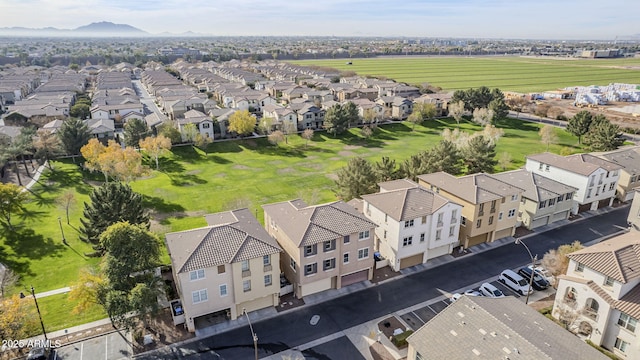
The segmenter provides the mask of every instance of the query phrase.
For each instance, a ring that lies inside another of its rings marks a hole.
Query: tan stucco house
[[[632,200],[634,196],[634,191],[632,190],[640,186],[640,146],[635,146],[599,154],[593,154],[599,157],[622,166],[622,167],[616,189],[616,197],[621,201],[626,202]]]

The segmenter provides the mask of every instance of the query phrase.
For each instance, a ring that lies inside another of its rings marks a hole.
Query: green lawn
[[[257,218],[262,221],[261,205],[300,197],[310,203],[321,203],[335,200],[332,175],[353,156],[362,156],[375,162],[385,155],[399,162],[420,151],[434,146],[441,138],[440,133],[446,128],[456,128],[455,122],[449,119],[430,121],[412,131],[409,123],[398,123],[379,127],[372,138],[366,141],[358,135],[360,129],[353,129],[337,139],[318,132],[306,148],[304,140],[298,136],[289,136],[289,143],[276,147],[267,143],[265,139],[219,142],[209,145],[208,154],[190,147],[177,147],[167,156],[161,159],[159,171],[153,171],[148,177],[131,183],[132,188],[143,195],[153,221],[152,228],[162,239],[164,233],[205,226],[204,214],[245,207],[257,214]],[[66,160],[53,162],[55,170],[45,172],[37,185],[32,188],[33,200],[27,204],[28,216],[17,222],[18,230],[14,235],[4,230],[0,235],[0,261],[21,274],[21,282],[15,291],[25,291],[31,284],[40,292],[72,285],[82,267],[98,265],[99,259],[83,256],[92,251],[91,247],[78,239],[79,220],[82,215],[83,202],[87,200],[93,183],[102,178],[98,175],[82,173],[76,164]],[[498,142],[497,153],[509,152],[513,160],[512,168],[523,166],[526,155],[545,151],[546,146],[540,143],[537,133],[540,125],[509,119],[498,125],[505,130],[505,136]],[[52,315],[45,323],[53,328],[62,328],[83,323],[85,319],[78,316],[54,316],[63,306],[65,315],[72,306],[66,303],[66,295],[43,298],[42,310]],[[578,152],[577,139],[557,129],[561,144],[551,146],[550,151],[558,153],[562,151]],[[75,202],[70,215],[70,225],[66,224],[63,208],[57,204],[57,199],[68,189],[74,192]],[[466,131],[478,131],[481,127],[464,121],[460,128]],[[58,221],[60,215],[68,245],[63,245]],[[100,311],[90,312],[87,316],[98,318],[105,316]],[[165,250],[162,261],[170,263]]]
[[[302,65],[313,65],[335,68],[342,71],[353,71],[360,75],[380,76],[415,85],[426,83],[441,87],[445,90],[455,90],[481,86],[496,87],[502,90],[526,92],[542,91],[579,85],[607,85],[614,82],[633,83],[640,84],[640,59],[570,59],[564,60],[540,58],[512,57],[403,57],[383,58],[352,59],[352,65],[347,65],[345,59],[335,60],[306,60],[293,62]]]
[[[59,294],[38,299],[38,304],[41,311],[43,321],[47,332],[60,330],[86,323],[106,318],[108,317],[101,307],[96,304],[77,314],[72,312],[77,303],[68,300],[68,294]]]

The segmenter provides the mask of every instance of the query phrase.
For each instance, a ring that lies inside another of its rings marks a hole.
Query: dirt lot
[[[639,103],[623,102],[612,102],[606,105],[594,107],[578,107],[573,105],[573,100],[546,100],[538,102],[542,104],[548,104],[552,107],[560,107],[563,111],[563,115],[570,119],[572,117],[577,113],[583,110],[588,110],[594,113],[605,115],[611,122],[623,127],[628,127],[638,129],[640,130],[640,117],[634,116],[631,114],[612,110],[612,109],[632,105],[636,105]]]

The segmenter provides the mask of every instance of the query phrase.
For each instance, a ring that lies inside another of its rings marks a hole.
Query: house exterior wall
[[[548,199],[544,208],[540,209],[540,203],[531,199],[528,199],[523,197],[519,207],[519,219],[526,228],[531,229],[554,222],[568,219],[570,213],[573,207],[574,200],[572,195],[568,200],[564,198],[567,194],[562,194],[563,200],[559,202],[556,197],[554,205],[548,206]],[[537,224],[543,218],[548,218],[544,224]]]
[[[213,140],[214,138],[214,126],[213,121],[203,121],[198,124],[197,125],[199,131],[202,136],[207,137]]]
[[[640,186],[640,174],[635,174],[629,173],[624,169],[620,171],[620,176],[616,190],[616,197],[621,201],[626,202],[632,200],[634,195],[634,189]]]
[[[242,315],[242,308],[248,312],[271,306],[277,306],[279,302],[280,283],[279,281],[280,267],[279,269],[280,261],[279,253],[270,254],[270,264],[265,266],[262,257],[249,260],[249,271],[245,272],[242,271],[242,262],[238,262],[231,264],[234,284],[234,292],[236,308],[236,313]],[[250,290],[245,292],[244,288],[244,281],[250,281]],[[271,281],[270,285],[265,284],[265,275],[271,275]]]
[[[627,220],[630,226],[635,228],[635,230],[640,230],[640,189],[636,190],[634,195],[628,216]]]

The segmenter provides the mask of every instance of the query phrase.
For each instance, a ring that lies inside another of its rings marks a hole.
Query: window
[[[556,202],[559,203],[563,201],[563,199],[564,195],[561,195],[557,197]]]
[[[466,219],[465,217],[461,217],[461,224],[462,226],[466,226]]]
[[[481,217],[484,213],[484,203],[480,203],[482,204],[479,204],[479,214]]]
[[[421,224],[425,224],[427,221],[427,216],[422,216],[421,220]]]
[[[403,240],[403,247],[405,247],[411,245],[412,245],[412,236],[408,236],[410,237],[405,237]]]
[[[490,213],[494,213],[496,210],[496,200],[493,200],[491,204]]]
[[[420,241],[421,243],[425,241],[425,233],[421,233],[420,236]]]
[[[363,240],[368,239],[370,235],[369,230],[365,230],[367,231],[360,232],[359,235],[359,240]],[[411,220],[412,222],[414,221],[412,220]],[[413,222],[412,225],[413,227]]]
[[[404,226],[405,228],[412,227],[414,224],[414,220],[407,220],[409,221],[405,221]]]
[[[548,200],[548,205],[551,206],[555,205],[556,199],[554,198]]]
[[[637,175],[633,175],[630,180],[631,183],[636,182],[636,181],[638,178],[638,176]]]
[[[336,246],[336,244],[335,240],[328,240],[330,241],[325,241],[323,244],[324,252],[327,252],[335,250]]]
[[[315,244],[313,245],[308,245],[304,247],[305,255],[305,257],[312,256],[316,254],[317,254],[317,245]]]
[[[438,215],[437,222],[437,226],[439,227],[443,226],[443,213],[439,213]]]
[[[480,228],[482,224],[482,220],[480,219],[478,219],[476,223],[476,228]]]
[[[617,323],[620,326],[634,333],[637,325],[637,319],[634,318],[624,313],[620,313],[620,316]]]
[[[584,268],[584,264],[580,263],[576,263],[575,268],[575,272],[583,272]]]
[[[442,230],[440,229],[439,228],[436,232],[435,240],[441,240],[441,236]]]
[[[272,278],[271,274],[266,274],[268,275],[264,275],[264,285],[267,286],[271,286],[272,284]]]
[[[207,289],[203,289],[201,290],[193,291],[192,294],[192,303],[194,304],[202,302],[209,300],[208,299]]]
[[[190,280],[192,281],[204,278],[205,276],[205,274],[204,269],[198,269],[200,270],[195,270],[190,272]]]
[[[271,263],[270,255],[264,255],[263,258],[263,265],[266,266],[270,265]]]
[[[539,204],[539,209],[542,209],[546,207],[546,201],[541,201]]]
[[[449,237],[451,237],[455,235],[455,226],[450,226],[449,233]]]
[[[250,260],[243,260],[242,263],[242,271],[246,271],[250,270],[249,261]]]
[[[605,277],[604,286],[612,287],[614,284],[614,279],[608,276]]]
[[[227,289],[227,285],[225,284],[223,284],[219,286],[219,292],[221,297],[227,296],[228,294]]]
[[[243,290],[244,292],[248,292],[251,291],[251,280],[244,280],[243,283]]]
[[[369,257],[369,250],[368,248],[358,249],[358,259],[365,259]]]
[[[609,189],[609,191],[611,191],[615,189],[615,183],[611,183]]]
[[[210,124],[208,123],[202,123],[201,126],[202,124],[202,129],[208,129],[210,128]]]
[[[323,261],[323,269],[324,271],[331,270],[335,268],[335,258],[331,258]]]
[[[385,214],[385,223],[387,223],[388,219],[388,214]]]
[[[575,195],[577,198],[577,192],[576,194],[572,193],[567,193],[565,197],[566,200],[568,200],[574,197]]]
[[[592,298],[588,298],[586,302],[585,307],[586,315],[592,319],[597,321],[597,316],[599,308],[599,304],[596,300]]]
[[[387,237],[387,230],[384,230],[383,237],[385,240]]]
[[[345,236],[344,237],[343,243],[345,244],[348,244],[350,241],[350,237],[351,236],[347,235]]]
[[[517,201],[518,199],[518,194],[515,194],[511,196],[511,201]]]
[[[590,198],[591,197],[592,189],[588,189],[587,196],[587,198]]]
[[[625,341],[617,337],[615,342],[614,347],[622,352],[626,352],[627,346],[630,344]]]
[[[226,270],[225,265],[219,265],[217,268],[218,275],[219,274],[221,274],[226,272]]]
[[[545,171],[549,171],[550,170],[550,166],[551,165],[547,164],[545,166]]]
[[[313,264],[309,264],[305,265],[305,276],[308,276],[317,273],[317,263],[311,263]]]
[[[491,225],[493,223],[494,217],[492,216],[490,216],[488,220],[488,224]]]
[[[568,303],[573,303],[576,301],[577,297],[577,293],[576,289],[572,287],[568,287],[565,292],[564,301]]]
[[[343,256],[343,263],[345,264],[349,263],[349,253],[344,253]]]
[[[510,218],[514,217],[516,213],[516,209],[510,209],[508,213],[508,218]]]
[[[297,266],[296,261],[294,259],[290,259],[290,266],[294,271],[295,273]]]
[[[457,210],[452,210],[451,215],[451,223],[456,223],[457,221]]]
[[[542,164],[541,162],[539,165],[539,170],[543,170],[544,166],[543,162]]]
[[[501,221],[503,218],[503,212],[500,212],[498,215],[498,221]]]

